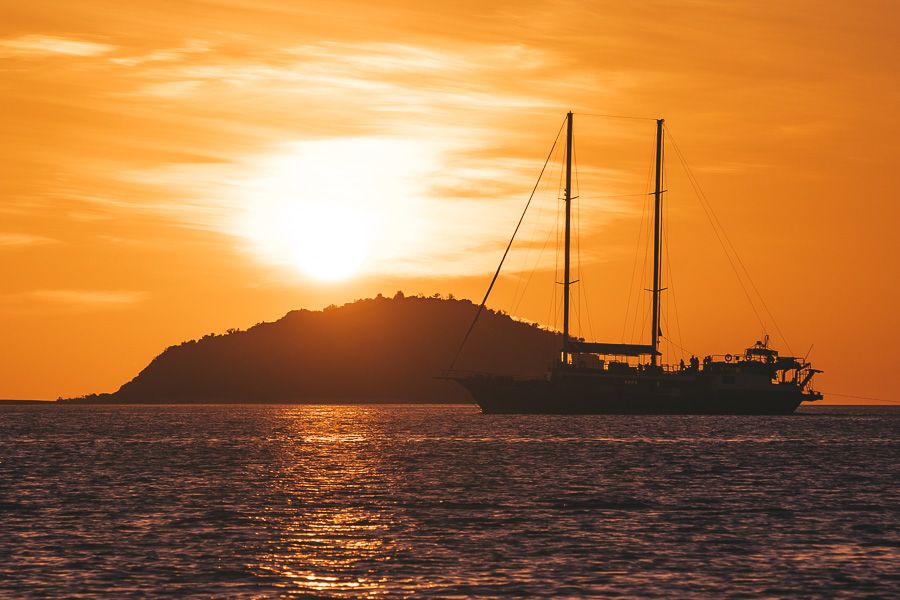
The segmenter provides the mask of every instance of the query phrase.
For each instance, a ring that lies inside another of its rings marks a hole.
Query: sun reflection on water
[[[278,529],[268,552],[260,556],[254,568],[278,581],[276,585],[290,594],[366,597],[377,596],[387,579],[377,575],[378,565],[391,559],[394,548],[387,533],[392,525],[393,516],[380,509],[372,491],[390,489],[390,477],[384,472],[378,451],[370,441],[377,433],[377,419],[372,418],[372,412],[362,407],[322,408],[315,411],[292,411],[285,414],[287,422],[279,436],[280,457],[274,465],[271,479],[289,504],[279,513],[259,516],[261,527]]]

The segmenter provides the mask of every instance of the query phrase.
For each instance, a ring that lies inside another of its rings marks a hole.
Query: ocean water
[[[0,409],[0,592],[2,597],[337,597],[481,596],[710,597],[899,597],[900,590],[900,412],[895,408],[820,407],[792,417],[483,416],[470,406],[209,406],[5,406]]]

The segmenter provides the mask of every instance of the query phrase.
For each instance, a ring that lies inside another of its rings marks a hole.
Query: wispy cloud
[[[52,305],[75,308],[109,308],[122,307],[136,304],[144,299],[146,293],[138,291],[110,290],[90,290],[52,289],[50,290],[36,290],[26,293],[25,297],[33,301]]]
[[[45,236],[21,233],[8,233],[0,232],[0,249],[5,248],[17,248],[48,245],[58,243],[58,240]]]
[[[546,87],[539,92],[513,91],[496,83],[510,77],[529,77],[553,64],[548,54],[537,49],[524,46],[495,44],[442,48],[408,44],[323,42],[282,49],[261,62],[250,57],[225,59],[213,57],[209,60],[149,66],[140,74],[147,84],[132,93],[136,95],[180,97],[210,94],[224,107],[244,97],[251,88],[254,94],[269,94],[269,110],[282,104],[273,98],[283,98],[295,104],[299,99],[310,105],[320,98],[343,109],[344,114],[365,113],[370,119],[379,114],[393,121],[399,120],[394,113],[463,109],[492,110],[498,107],[517,108],[545,108],[550,104]]]
[[[110,58],[110,62],[116,64],[130,67],[157,62],[174,62],[182,60],[190,55],[207,53],[215,48],[215,44],[202,40],[187,40],[183,46],[174,48],[156,50],[142,55]]]
[[[131,309],[138,306],[147,297],[144,291],[120,290],[45,289],[0,294],[0,313],[8,315],[31,315],[69,313],[77,313]]]
[[[772,164],[758,163],[736,162],[732,161],[730,162],[723,162],[718,164],[700,165],[694,167],[693,170],[696,172],[714,174],[731,174],[748,172],[771,168]]]
[[[107,44],[67,38],[35,34],[31,34],[14,38],[0,40],[0,56],[26,56],[57,55],[83,57],[102,55],[116,50],[115,46]]]

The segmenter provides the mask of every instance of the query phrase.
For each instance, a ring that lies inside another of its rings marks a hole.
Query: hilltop
[[[399,292],[392,298],[380,296],[318,311],[294,310],[275,322],[260,323],[246,330],[232,330],[220,335],[212,334],[167,348],[130,381],[112,394],[95,394],[69,400],[75,402],[151,403],[252,402],[394,402],[437,403],[470,402],[468,395],[457,384],[436,378],[448,367],[478,307],[471,301],[434,297],[405,297]],[[560,345],[559,334],[516,320],[503,313],[485,309],[455,368],[459,369],[519,375],[541,374],[555,358]]]

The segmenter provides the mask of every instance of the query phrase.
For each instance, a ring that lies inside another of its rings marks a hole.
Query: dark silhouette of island
[[[380,296],[318,311],[294,310],[275,322],[258,324],[246,330],[231,330],[221,335],[209,335],[168,348],[128,383],[112,394],[93,394],[63,401],[85,403],[440,403],[472,402],[462,387],[439,377],[449,366],[478,307],[468,300],[439,297],[405,297],[400,291],[392,298]],[[544,373],[561,348],[560,334],[512,318],[501,312],[484,310],[456,364],[456,369],[518,375],[534,375]]]

